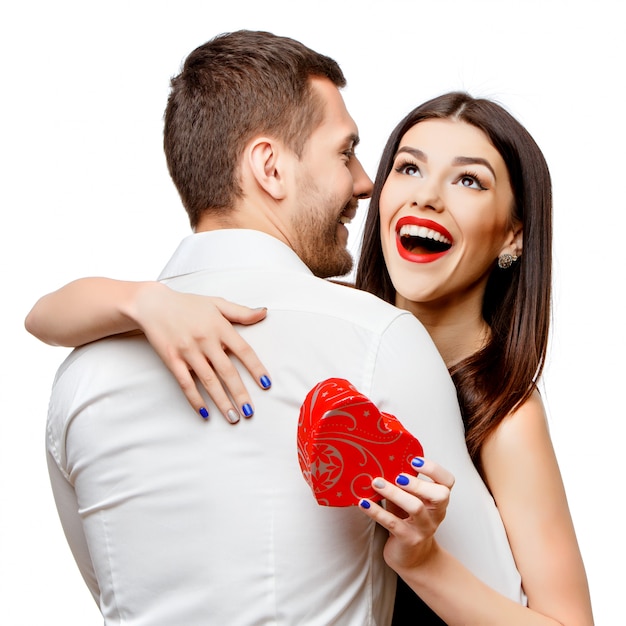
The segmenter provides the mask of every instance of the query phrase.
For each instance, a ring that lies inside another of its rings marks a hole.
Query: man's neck
[[[211,231],[223,229],[231,229],[242,228],[233,210],[225,214],[212,211],[206,211],[200,218],[194,230],[195,233]]]
[[[275,214],[251,207],[247,204],[225,212],[205,211],[193,232],[197,233],[225,229],[241,229],[256,230],[276,238],[290,247],[293,247],[285,233],[285,229],[281,223],[273,218]]]

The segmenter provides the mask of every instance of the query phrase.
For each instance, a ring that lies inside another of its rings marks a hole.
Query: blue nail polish
[[[411,465],[416,468],[421,468],[424,464],[424,459],[420,457],[416,457],[411,461]]]
[[[242,406],[242,411],[245,417],[249,417],[253,415],[254,412],[251,405],[247,403]]]
[[[396,477],[396,483],[401,486],[407,486],[409,482],[409,478],[406,476],[401,474]]]
[[[266,389],[270,388],[272,383],[268,376],[264,375],[262,375],[260,379],[260,382],[263,388]]]
[[[208,419],[209,415],[208,410],[204,407],[203,407],[199,409],[199,413],[204,419]]]
[[[371,505],[369,501],[363,499],[359,501],[359,506],[364,509],[369,509]]]

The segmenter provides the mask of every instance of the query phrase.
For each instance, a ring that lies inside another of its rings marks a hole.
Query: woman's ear
[[[246,149],[247,165],[250,174],[258,186],[275,200],[283,200],[286,194],[285,178],[283,174],[283,157],[284,147],[276,140],[265,137],[259,137],[251,141]]]
[[[514,220],[505,242],[505,244],[500,251],[500,255],[505,254],[510,254],[515,257],[521,256],[523,251],[523,225],[519,220]]]

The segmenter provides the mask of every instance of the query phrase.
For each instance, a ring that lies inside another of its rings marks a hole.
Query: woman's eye
[[[479,181],[476,177],[468,175],[463,175],[459,180],[460,184],[465,187],[475,189],[484,190],[485,188]]]
[[[420,171],[417,165],[410,163],[401,163],[396,167],[396,171],[402,174],[412,176],[421,175]]]

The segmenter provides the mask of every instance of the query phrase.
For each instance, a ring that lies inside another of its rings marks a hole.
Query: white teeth
[[[345,225],[351,223],[352,219],[344,215],[341,215],[339,218],[338,222]]]
[[[413,224],[406,224],[400,227],[399,236],[405,236],[418,237],[432,240],[448,244],[452,243],[448,238],[435,230]]]

